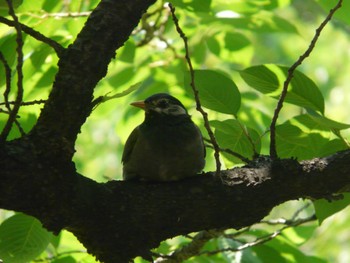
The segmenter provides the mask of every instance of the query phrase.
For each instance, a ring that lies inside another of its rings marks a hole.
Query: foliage
[[[255,154],[269,154],[269,126],[289,68],[308,47],[316,29],[334,5],[333,1],[277,1],[173,0],[182,30],[188,37],[189,50],[195,70],[195,79],[202,105],[209,114],[209,119],[221,148],[227,148],[251,160]],[[196,111],[190,84],[191,76],[187,68],[183,43],[176,31],[169,11],[164,1],[159,1],[149,10],[110,66],[107,76],[100,82],[95,92],[95,98],[102,98],[85,124],[76,146],[75,162],[79,172],[101,182],[121,178],[120,158],[124,142],[135,125],[142,121],[142,113],[128,106],[131,101],[144,98],[156,92],[169,92],[179,98],[186,105],[207,138],[200,116]],[[350,21],[346,11],[349,3],[345,1],[344,6],[336,15],[334,22],[327,25],[310,57],[294,73],[276,129],[277,152],[279,157],[303,160],[329,155],[348,148],[347,139],[350,120],[345,108],[350,102],[350,96],[345,90],[350,77],[344,73],[350,71],[349,56],[347,50]],[[320,223],[349,204],[349,196],[341,201],[329,203],[323,200],[315,202],[315,206],[299,211],[305,205],[303,201],[289,203],[275,209],[266,221],[243,231],[229,229],[206,242],[196,257],[189,259],[185,262],[312,262],[343,261],[342,256],[350,256],[346,248],[339,254],[339,232],[348,225],[349,220],[333,219],[340,226],[329,233],[323,233],[322,241],[314,237],[324,231],[323,226],[317,227],[314,221],[303,219],[312,217],[315,211]],[[54,237],[43,229],[38,221],[21,214],[10,216],[12,212],[3,212],[0,228],[0,257],[6,262],[23,262],[35,259],[44,262],[95,262],[69,233],[64,232],[58,237]],[[73,42],[86,20],[88,12],[97,6],[97,0],[65,1],[38,0],[34,1],[15,1],[15,10],[21,22],[65,46]],[[24,132],[28,132],[36,122],[41,109],[41,101],[47,98],[57,70],[58,58],[52,47],[23,33],[24,45],[23,81],[24,87],[23,101],[32,102],[19,108],[19,123]],[[11,69],[12,85],[8,100],[13,101],[16,97],[16,35],[14,29],[0,23],[0,50]],[[168,254],[191,243],[198,233],[193,233],[186,237],[178,237],[163,242],[154,252],[159,255]],[[243,165],[243,160],[224,151],[221,158],[227,168],[237,165]],[[6,74],[4,64],[0,64],[0,89],[5,92]],[[206,171],[215,169],[212,150],[208,149]],[[1,100],[0,128],[4,127],[8,116]],[[6,0],[0,0],[0,14],[8,19]],[[14,126],[7,139],[13,139],[21,136],[21,130]],[[323,240],[330,240],[328,251],[322,250]],[[342,213],[342,218],[350,218],[348,209]],[[276,223],[273,218],[290,218]],[[145,262],[138,258],[134,262]]]

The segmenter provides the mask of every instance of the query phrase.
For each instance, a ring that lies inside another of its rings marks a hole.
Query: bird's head
[[[156,114],[168,116],[179,116],[183,115],[188,116],[187,110],[185,108],[179,100],[165,93],[160,93],[152,95],[145,100],[143,101],[139,101],[131,103],[131,105],[142,109],[146,111],[146,115],[151,114],[151,115]]]

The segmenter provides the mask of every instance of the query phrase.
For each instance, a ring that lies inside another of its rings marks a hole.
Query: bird
[[[183,104],[176,98],[166,93],[157,93],[142,101],[135,101],[130,105],[143,109],[145,113],[144,121],[131,132],[125,144],[122,157],[123,169],[123,180],[158,181],[176,181],[193,176],[201,172],[205,165],[205,157],[206,153],[202,135],[199,128],[195,125]]]

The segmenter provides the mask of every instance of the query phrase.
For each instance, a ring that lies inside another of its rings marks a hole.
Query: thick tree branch
[[[91,103],[93,96],[93,91],[98,81],[104,77],[107,71],[108,64],[115,55],[115,50],[122,46],[138,23],[143,13],[156,0],[137,0],[133,1],[113,0],[102,0],[98,6],[90,15],[84,27],[72,45],[61,55],[59,63],[59,70],[56,77],[52,91],[35,127],[32,132],[44,138],[48,136],[65,138],[69,148],[73,149],[73,144],[82,125],[90,113],[92,108]]]
[[[0,207],[24,212],[38,218],[50,230],[57,232],[64,228],[74,233],[90,252],[104,262],[126,262],[137,255],[148,256],[151,248],[158,246],[159,242],[167,238],[200,230],[219,228],[241,228],[260,221],[275,206],[286,201],[308,197],[316,199],[329,196],[349,188],[350,182],[350,150],[324,158],[318,158],[300,163],[294,160],[283,160],[271,161],[267,158],[250,167],[222,171],[222,178],[225,184],[211,173],[178,182],[162,183],[114,181],[104,184],[99,184],[76,173],[73,166],[62,163],[58,160],[38,159],[35,154],[28,154],[28,152],[37,150],[29,140],[23,140],[10,142],[0,149],[0,166],[7,168],[0,174]],[[23,195],[27,198],[17,198]]]

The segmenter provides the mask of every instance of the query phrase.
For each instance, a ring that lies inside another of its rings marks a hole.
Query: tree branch
[[[4,67],[5,71],[6,83],[6,87],[4,93],[4,101],[6,101],[2,104],[5,105],[7,109],[8,113],[12,112],[11,111],[10,102],[9,104],[8,98],[11,88],[11,78],[12,80],[11,73],[11,69],[9,66],[8,62],[2,52],[0,52],[0,60],[2,63]]]
[[[254,168],[245,167],[222,171],[222,181],[212,173],[187,179],[182,181],[165,183],[114,181],[103,184],[97,183],[76,173],[73,164],[68,164],[44,155],[37,157],[38,148],[27,139],[10,142],[0,149],[0,167],[6,167],[0,175],[0,207],[26,213],[36,217],[51,231],[57,232],[64,228],[75,234],[88,250],[103,262],[125,262],[138,255],[150,258],[149,250],[158,246],[161,241],[171,237],[205,229],[240,228],[259,222],[275,206],[289,200],[308,197],[318,199],[343,191],[350,185],[350,150],[342,152],[323,158],[318,158],[300,163],[292,159],[272,161],[267,158]],[[19,199],[18,196],[27,196]]]
[[[92,13],[78,38],[60,57],[59,68],[53,89],[37,124],[29,136],[3,143],[0,148],[0,207],[26,213],[39,219],[46,228],[56,233],[63,229],[67,229],[77,236],[89,252],[105,263],[126,262],[138,255],[150,257],[149,250],[167,238],[205,229],[226,228],[241,228],[260,221],[274,206],[289,200],[309,197],[317,199],[343,191],[350,185],[350,151],[341,152],[325,158],[318,158],[300,163],[294,160],[271,160],[267,156],[253,166],[221,171],[221,180],[210,173],[177,182],[152,183],[146,182],[115,181],[103,184],[95,182],[77,173],[71,158],[73,154],[73,145],[81,126],[91,112],[93,91],[96,84],[106,73],[108,63],[113,58],[115,50],[123,44],[140,18],[143,12],[155,0],[120,1],[102,0],[99,6]]]
[[[79,34],[74,42],[61,57],[58,64],[59,68],[58,72],[56,76],[53,88],[48,100],[43,109],[37,123],[32,132],[32,134],[42,135],[44,139],[49,133],[51,138],[56,137],[65,138],[67,146],[73,153],[73,145],[82,125],[92,110],[92,102],[94,88],[100,79],[104,77],[107,71],[108,64],[115,55],[115,50],[123,45],[139,21],[143,13],[155,0],[143,0],[127,1],[117,0],[113,1],[107,0],[102,0],[98,6],[90,15],[84,27]]]
[[[41,42],[45,43],[50,46],[54,49],[58,57],[60,57],[64,50],[64,49],[60,44],[53,40],[49,38],[37,31],[32,28],[27,26],[27,25],[20,23],[19,23],[21,27],[22,31],[36,39]],[[7,25],[13,27],[15,26],[15,22],[8,19],[4,17],[0,16],[0,23],[6,24]]]
[[[23,98],[23,73],[22,69],[23,65],[23,46],[22,29],[14,10],[12,3],[12,0],[6,0],[8,5],[9,11],[9,15],[13,18],[14,22],[14,26],[16,31],[16,40],[17,46],[16,50],[17,56],[17,63],[16,67],[17,73],[17,93],[14,106],[11,110],[8,103],[7,104],[9,112],[9,116],[7,121],[0,135],[0,142],[6,141],[7,137],[11,130],[13,123],[17,123],[20,128],[19,123],[15,121]],[[4,95],[6,103],[8,101],[8,96],[10,92],[11,85],[7,86]],[[20,127],[21,132],[23,131]]]
[[[210,126],[207,112],[205,112],[201,105],[199,93],[198,89],[196,88],[195,79],[195,74],[193,66],[191,60],[189,52],[187,37],[179,25],[179,21],[175,14],[175,6],[174,8],[170,2],[168,5],[170,9],[176,29],[182,39],[184,43],[185,49],[185,53],[186,53],[185,57],[189,68],[191,79],[190,85],[192,89],[196,103],[196,108],[202,115],[204,122],[204,126],[207,131],[209,137],[214,149],[214,155],[216,163],[216,176],[220,177],[221,168],[220,155],[220,148],[218,144],[214,134]]]
[[[276,149],[276,142],[275,129],[278,116],[283,106],[284,101],[288,91],[288,87],[293,77],[294,72],[298,66],[302,64],[305,59],[310,55],[313,50],[320,35],[323,29],[331,19],[336,11],[342,6],[342,0],[339,0],[335,7],[331,9],[329,13],[325,19],[316,30],[315,34],[308,48],[288,70],[288,72],[285,82],[284,80],[283,88],[274,113],[270,126],[270,155],[274,160],[278,157]]]

